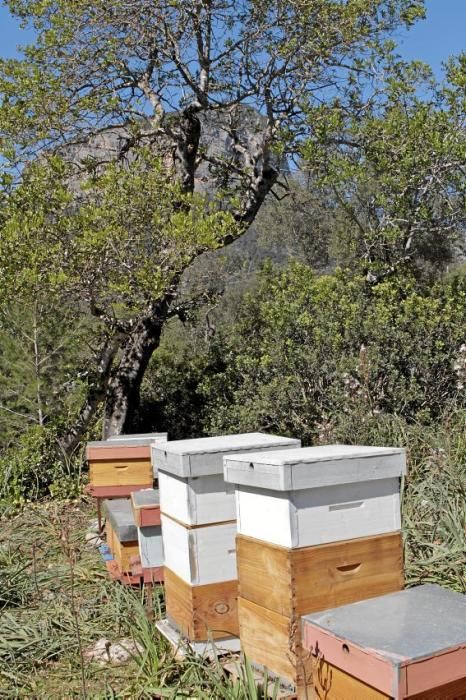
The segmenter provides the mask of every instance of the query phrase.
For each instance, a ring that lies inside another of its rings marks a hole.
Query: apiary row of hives
[[[254,433],[186,440],[168,441],[164,435],[135,436],[132,449],[145,447],[146,453],[129,458],[128,438],[120,443],[124,460],[116,457],[117,441],[88,446],[92,490],[104,486],[101,474],[131,488],[125,499],[106,500],[107,542],[119,571],[131,580],[164,581],[166,616],[163,626],[193,645],[215,639],[218,646],[233,649],[236,641],[253,665],[266,669],[294,689],[298,697],[334,700],[377,698],[466,699],[466,598],[431,585],[404,591],[400,504],[401,484],[406,472],[406,454],[401,448],[331,445],[302,448],[298,439]],[[100,473],[93,460],[107,448],[109,464]],[[435,606],[443,611],[440,620],[435,615]],[[153,479],[158,479],[158,491],[153,488]],[[109,498],[124,494],[111,491]],[[391,612],[385,621],[384,610]]]

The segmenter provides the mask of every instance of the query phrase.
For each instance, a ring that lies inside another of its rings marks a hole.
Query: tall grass
[[[466,594],[466,411],[452,413],[437,429],[417,431],[410,444],[409,474],[404,488],[402,510],[406,546],[405,565],[408,584],[416,584],[429,582],[441,584]]]

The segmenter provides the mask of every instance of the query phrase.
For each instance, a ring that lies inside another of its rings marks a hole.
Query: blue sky
[[[427,0],[428,17],[426,21],[417,24],[414,29],[407,33],[398,32],[397,38],[402,55],[409,59],[420,59],[430,64],[439,75],[442,63],[450,56],[466,49],[466,0]],[[17,22],[11,18],[3,3],[0,7],[0,57],[8,57],[16,55],[16,46],[31,39],[32,35],[20,30]]]

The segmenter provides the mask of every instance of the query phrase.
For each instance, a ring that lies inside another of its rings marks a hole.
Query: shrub
[[[17,443],[1,454],[0,461],[0,502],[4,505],[20,506],[25,502],[49,495],[60,496],[70,496],[79,494],[80,470],[80,461],[78,457],[66,460],[59,450],[57,428],[53,426],[34,426],[20,436]]]
[[[208,408],[206,432],[260,429],[301,436],[306,444],[333,439],[352,443],[383,424],[388,430],[392,416],[427,425],[437,420],[449,405],[465,406],[464,379],[465,369],[466,279],[456,278],[427,285],[408,277],[388,279],[373,287],[363,279],[338,271],[332,275],[317,277],[306,266],[294,264],[279,274],[269,268],[263,274],[261,284],[254,294],[246,295],[224,345],[225,369],[207,376],[201,384]]]

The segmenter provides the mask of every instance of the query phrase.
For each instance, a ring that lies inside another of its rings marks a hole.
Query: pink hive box
[[[454,700],[466,698],[466,596],[431,584],[316,613],[303,617],[303,643],[305,648],[334,670],[334,691],[332,687],[331,672],[327,673],[328,679],[326,694],[327,699],[362,697],[403,699],[408,698],[440,700]],[[344,687],[354,689],[346,697]],[[360,692],[354,690],[360,682]]]

